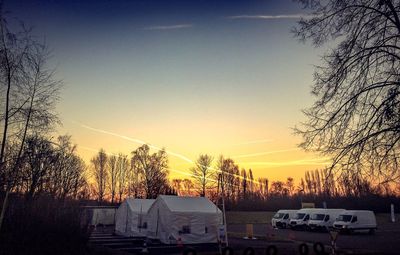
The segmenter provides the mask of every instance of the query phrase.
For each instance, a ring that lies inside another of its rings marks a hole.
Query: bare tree
[[[149,146],[145,144],[138,148],[132,152],[132,157],[131,161],[133,161],[135,166],[137,166],[142,176],[143,187],[145,192],[146,198],[156,198],[158,195],[163,193],[168,186],[167,178],[168,174],[168,169],[167,171],[168,164],[167,155],[165,150],[161,150],[152,154],[151,155]]]
[[[212,178],[215,174],[213,168],[212,170],[211,165],[213,160],[212,156],[205,154],[201,154],[198,158],[195,163],[195,167],[191,168],[193,183],[195,187],[199,192],[200,196],[201,196],[205,197],[207,188],[210,188],[211,184],[215,182]]]
[[[101,202],[103,201],[106,189],[107,175],[107,169],[106,171],[107,165],[108,157],[104,149],[100,149],[100,150],[97,155],[93,158],[91,160],[93,166],[94,172],[94,179],[95,179],[98,197],[98,201]]]
[[[70,136],[65,135],[63,136],[59,136],[57,140],[57,144],[53,144],[54,156],[55,154],[54,167],[50,171],[47,182],[48,191],[56,197],[63,199],[67,197],[71,197],[76,198],[79,190],[84,186],[86,182],[84,174],[86,167],[84,161],[77,155],[76,150],[76,145],[72,145]]]
[[[184,180],[183,178],[181,185],[182,183],[182,186],[184,193],[185,196],[189,196],[192,195],[192,190],[193,190],[195,186],[193,182],[192,181],[192,180],[185,178]]]
[[[317,98],[314,105],[305,111],[307,122],[303,123],[296,131],[304,137],[303,148],[316,150],[324,155],[332,156],[331,174],[347,172],[382,183],[399,179],[400,125],[400,20],[399,16],[400,8],[400,0],[373,0],[369,1],[357,0],[343,1],[339,0],[319,1],[298,0],[313,11],[313,17],[301,20],[294,32],[302,40],[310,39],[316,47],[332,41],[333,49],[327,52],[323,59],[323,66],[318,67],[315,73],[315,82],[311,93]]]
[[[233,160],[229,158],[225,158],[221,155],[219,158],[217,163],[218,175],[221,174],[222,178],[222,185],[224,185],[224,192],[228,200],[229,200],[233,201],[236,197],[237,187],[240,186],[239,171],[239,167]]]
[[[122,196],[126,190],[129,166],[127,155],[120,154],[118,155],[116,167],[117,165],[118,188],[119,202],[123,201],[122,200]]]
[[[128,174],[129,178],[129,182],[128,186],[129,192],[133,192],[133,197],[137,198],[138,197],[142,197],[143,193],[143,184],[141,177],[142,179],[141,165],[139,161],[137,161],[133,156],[130,161],[130,170]]]
[[[294,189],[294,179],[292,177],[288,177],[286,181],[286,187],[288,191],[288,195],[291,195],[289,196],[293,195]]]
[[[35,135],[39,132],[48,131],[51,126],[57,122],[57,117],[53,110],[57,101],[61,82],[54,79],[54,71],[46,67],[49,56],[49,53],[45,44],[39,42],[31,35],[31,31],[22,25],[19,30],[14,28],[18,26],[13,26],[15,32],[11,31],[3,11],[3,4],[0,3],[0,92],[1,96],[0,101],[0,126],[2,129],[2,134],[0,152],[0,187],[5,192],[5,196],[0,217],[0,229],[1,227],[7,205],[8,196],[10,191],[14,186],[18,176],[26,138],[29,134]],[[11,158],[7,153],[6,148],[16,148]],[[4,161],[7,159],[12,161],[12,163]]]
[[[53,167],[56,160],[55,152],[52,147],[50,141],[49,141],[42,137],[36,136],[31,136],[26,141],[26,148],[23,155],[22,176],[24,185],[26,190],[26,195],[27,199],[32,199],[43,191],[45,185],[46,179],[50,173]]]
[[[108,183],[108,187],[110,191],[111,199],[111,203],[114,203],[114,201],[116,194],[118,177],[119,173],[118,174],[117,161],[117,156],[113,155],[111,155],[108,160],[107,163],[108,164],[107,171],[108,179],[107,177]]]
[[[246,169],[242,169],[241,173],[242,179],[241,183],[242,189],[242,198],[245,199],[246,199],[248,191],[248,185],[247,174]]]

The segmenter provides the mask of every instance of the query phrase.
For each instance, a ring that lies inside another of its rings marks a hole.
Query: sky
[[[271,180],[283,180],[290,176],[298,180],[303,176],[305,171],[323,168],[328,159],[297,149],[302,137],[293,136],[293,128],[305,119],[300,110],[312,105],[313,99],[310,93],[313,77],[314,65],[320,64],[321,49],[315,49],[309,44],[300,43],[291,32],[299,18],[308,14],[300,5],[292,0],[232,1],[206,1],[98,0],[94,1],[58,0],[13,0],[4,2],[10,17],[16,17],[34,28],[34,33],[41,40],[45,40],[52,50],[50,65],[57,67],[56,77],[64,82],[57,109],[63,125],[57,129],[57,134],[69,134],[78,146],[78,151],[88,164],[98,150],[103,147],[107,152],[128,154],[143,143],[151,144],[153,149],[164,148],[169,152],[169,166],[171,170],[171,178],[181,178],[186,176],[199,154],[212,154],[216,160],[219,155],[231,157],[243,168],[252,169],[256,178],[265,177]]]

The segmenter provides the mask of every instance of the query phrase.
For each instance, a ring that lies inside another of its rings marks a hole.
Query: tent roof
[[[155,202],[155,199],[141,199],[127,198],[125,202],[127,203],[132,211],[139,212],[147,213],[152,204]]]
[[[204,197],[190,197],[176,196],[160,195],[157,199],[162,199],[170,210],[173,212],[192,212],[209,213],[213,213],[220,212],[220,211],[213,202],[211,202],[208,198]]]

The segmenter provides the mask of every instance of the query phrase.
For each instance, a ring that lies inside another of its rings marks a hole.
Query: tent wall
[[[146,225],[148,225],[148,218],[147,213],[149,205],[148,204],[153,202],[153,200],[149,201],[150,200],[144,201],[140,199],[128,199],[122,203],[118,209],[116,213],[115,228],[116,233],[120,235],[129,236],[146,236],[147,232],[147,228],[142,228]]]
[[[162,243],[169,244],[176,243],[180,239],[184,244],[207,243],[216,243],[218,240],[218,227],[222,222],[222,214],[220,210],[215,207],[216,209],[215,213],[206,212],[204,213],[200,211],[196,212],[187,212],[171,211],[166,202],[160,197],[159,197],[150,209],[148,214],[151,223],[148,230],[148,237],[159,239]],[[192,199],[195,204],[197,199]]]
[[[115,215],[116,209],[114,208],[94,208],[96,209],[92,209],[93,215],[92,213],[91,221],[91,225],[101,225],[99,224],[106,225],[113,225],[115,222]]]

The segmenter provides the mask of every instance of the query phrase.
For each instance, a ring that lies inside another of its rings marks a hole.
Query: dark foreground
[[[321,243],[326,253],[331,253],[329,233],[320,233],[297,231],[283,229],[275,230],[267,224],[260,224],[254,225],[254,235],[257,239],[244,239],[247,226],[243,224],[229,225],[229,245],[233,250],[235,254],[252,254],[253,250],[257,254],[273,254],[274,248],[280,254],[300,254],[299,249],[299,245],[306,245],[309,251],[308,254],[319,254],[313,251],[313,247],[315,243]],[[186,254],[219,254],[220,250],[219,246],[215,244],[180,245],[165,245],[155,241],[147,241],[145,246],[145,239],[135,238],[130,238],[113,235],[111,226],[106,228],[98,228],[92,232],[89,242],[89,249],[91,254],[143,254],[148,251],[148,254]],[[384,226],[373,235],[364,234],[346,235],[340,235],[337,240],[338,254],[400,254],[400,228],[398,228],[398,223],[394,224],[389,224]]]

